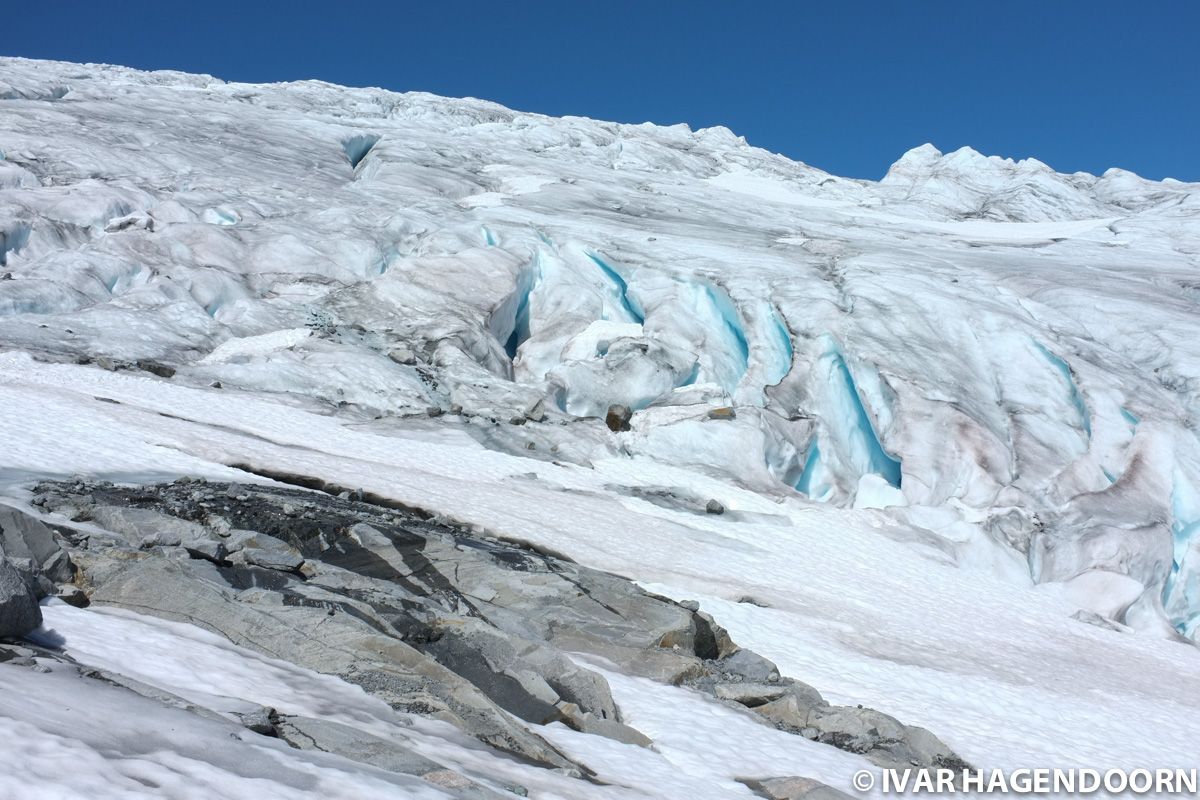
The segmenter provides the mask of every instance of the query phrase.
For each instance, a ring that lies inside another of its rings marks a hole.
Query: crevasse
[[[1080,425],[1090,440],[1092,433],[1090,415],[1083,396],[1077,384],[1069,364],[1063,359],[1052,352],[1040,342],[1035,342],[1035,347],[1045,358],[1062,376],[1067,386],[1070,401],[1078,413]]]
[[[1200,553],[1200,493],[1177,468],[1173,476],[1171,501],[1172,521],[1172,564],[1164,584],[1163,601],[1169,620],[1185,636],[1194,637],[1200,626],[1200,562],[1196,561]]]
[[[602,272],[614,288],[614,293],[618,304],[631,319],[639,324],[644,322],[645,316],[644,310],[628,295],[628,287],[627,283],[617,270],[596,253],[588,251],[587,256]]]
[[[880,474],[892,487],[901,487],[902,473],[901,462],[885,450],[876,432],[872,418],[864,402],[859,388],[840,349],[831,336],[824,339],[825,346],[814,371],[815,380],[824,382],[824,387],[817,387],[824,398],[824,407],[821,412],[824,431],[854,474],[847,476],[855,480],[866,474]]]

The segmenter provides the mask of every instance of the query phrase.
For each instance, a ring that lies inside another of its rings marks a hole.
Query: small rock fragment
[[[786,687],[778,683],[772,684],[744,683],[734,683],[730,684],[718,684],[715,689],[715,696],[721,699],[730,700],[751,708],[765,704],[783,697],[787,692]]]
[[[82,589],[76,586],[65,586],[60,588],[57,598],[70,605],[77,608],[84,608],[90,605],[90,600]]]
[[[140,360],[136,362],[137,368],[163,378],[170,378],[174,376],[176,371],[173,367],[168,366],[152,360]]]
[[[266,707],[261,707],[249,713],[238,714],[242,724],[246,728],[261,735],[275,737],[279,736],[276,725],[279,719],[274,708]]]
[[[398,364],[405,365],[413,365],[417,361],[415,353],[410,349],[406,347],[399,347],[388,352],[389,359]]]

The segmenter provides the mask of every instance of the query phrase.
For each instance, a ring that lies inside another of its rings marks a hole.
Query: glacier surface
[[[1200,692],[1200,448],[1195,431],[1200,401],[1200,186],[1110,170],[1099,177],[927,145],[907,152],[879,182],[844,179],[750,146],[729,131],[549,118],[482,102],[306,82],[248,86],[195,75],[0,58],[0,493],[20,506],[32,480],[80,474],[136,483],[193,475],[218,480],[263,481],[247,471],[320,477],[557,551],[676,599],[695,599],[742,643],[843,702],[864,702],[935,731],[970,762],[992,766],[1193,767]],[[737,777],[804,773],[843,789],[859,759],[745,723],[683,690],[607,673],[627,717],[657,744],[650,752],[557,727],[546,737],[586,761],[604,781],[584,786],[480,753],[460,741],[445,745],[464,770],[505,775],[547,797],[752,797]],[[158,623],[50,605],[45,614],[76,658],[178,689],[180,665],[169,652],[188,642],[218,671],[257,657]],[[88,788],[43,765],[26,777],[47,793],[137,794],[129,734],[81,736],[49,711],[18,701],[34,678],[0,665],[0,728],[15,760],[58,748],[106,765]],[[322,782],[353,768],[258,745],[262,774],[306,771],[313,796],[361,796],[399,778],[362,771],[339,795]],[[309,675],[297,687],[249,679],[233,693],[245,700],[302,708],[327,692]],[[209,793],[236,792],[244,771],[226,749],[210,753]],[[632,408],[631,431],[612,433],[603,419],[613,403]],[[98,687],[79,711],[103,720],[118,712]],[[171,760],[160,754],[140,767],[162,785]],[[149,657],[103,645],[106,635],[136,642]],[[215,734],[194,721],[179,752]],[[673,507],[645,499],[662,492],[683,500]],[[442,735],[423,728],[408,737],[426,743]],[[712,498],[727,512],[701,513]]]

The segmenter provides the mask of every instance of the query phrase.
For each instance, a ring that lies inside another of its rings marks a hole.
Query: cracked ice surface
[[[725,129],[637,126],[524,114],[485,102],[306,83],[249,87],[198,76],[0,58],[0,217],[0,474],[7,483],[79,472],[135,481],[187,474],[245,478],[231,463],[320,476],[558,549],[580,560],[703,602],[736,637],[812,683],[934,729],[968,759],[985,765],[1186,766],[1195,732],[1195,650],[1168,639],[1197,636],[1200,606],[1200,449],[1194,432],[1199,395],[1200,187],[1111,170],[1100,176],[1057,174],[1044,165],[917,147],[877,182],[847,180],[751,147]],[[647,490],[668,490],[700,510],[711,496],[729,510],[716,520],[638,499]],[[630,432],[612,435],[600,419],[612,402],[636,408]],[[1121,635],[1070,619],[1081,608],[1139,632]],[[169,382],[131,368],[150,360],[176,368]],[[1110,730],[1117,717],[1147,726],[1124,736]],[[654,694],[629,683],[631,705]],[[731,405],[735,419],[707,413]]]

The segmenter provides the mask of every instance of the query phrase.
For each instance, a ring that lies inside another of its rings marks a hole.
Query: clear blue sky
[[[968,144],[987,154],[1039,158],[1059,170],[1100,172],[1115,165],[1152,177],[1200,181],[1200,1],[1112,2],[1108,0],[823,2],[584,2],[457,2],[453,0],[323,3],[112,1],[15,3],[0,17],[0,53],[13,55],[206,72],[228,80],[261,81],[318,78],[332,82],[490,99],[518,109],[622,121],[726,125],[757,145],[846,176],[878,178],[904,150],[930,140],[945,152]]]

